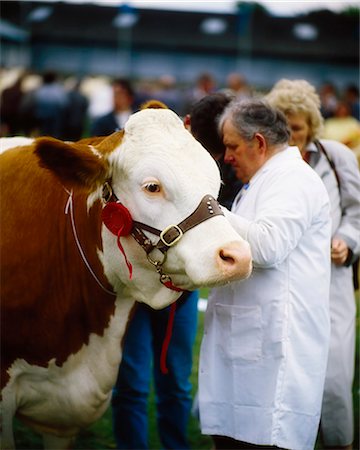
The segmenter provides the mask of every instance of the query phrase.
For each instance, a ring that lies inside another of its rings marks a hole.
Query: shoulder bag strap
[[[319,140],[314,140],[314,143],[320,153],[323,153],[327,160],[330,166],[333,171],[337,181],[337,184],[340,192],[340,179],[334,162],[331,158],[327,152],[324,147]]]

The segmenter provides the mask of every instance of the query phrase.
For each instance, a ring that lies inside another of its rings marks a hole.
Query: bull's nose
[[[222,247],[218,250],[217,261],[218,266],[225,280],[231,280],[247,278],[250,274],[252,269],[252,261],[250,247],[248,243],[244,241],[245,242],[233,242]]]

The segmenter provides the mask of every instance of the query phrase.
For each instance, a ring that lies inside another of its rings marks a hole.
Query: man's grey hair
[[[242,138],[249,143],[253,139],[255,134],[259,133],[264,136],[269,145],[277,145],[287,143],[290,138],[290,132],[285,115],[278,109],[270,106],[266,101],[257,99],[248,99],[250,100],[235,101],[230,103],[223,112],[218,123],[221,136],[223,127],[225,121],[229,120]]]

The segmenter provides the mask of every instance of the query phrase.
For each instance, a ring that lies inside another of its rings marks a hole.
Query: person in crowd
[[[357,85],[353,84],[349,84],[345,87],[343,99],[350,105],[351,113],[352,116],[356,119],[360,121],[360,104],[359,89]]]
[[[152,98],[154,98],[162,102],[167,106],[178,114],[180,114],[182,110],[182,105],[183,101],[181,92],[177,86],[175,77],[169,74],[165,74],[159,77],[158,82],[157,88],[153,94]]]
[[[38,135],[42,136],[46,135],[61,139],[63,138],[65,114],[65,112],[67,105],[67,94],[62,84],[58,79],[58,74],[51,70],[44,72],[42,79],[43,83],[40,87],[36,89],[32,96],[32,108]]]
[[[321,105],[320,106],[322,116],[326,119],[334,116],[338,101],[338,95],[337,90],[334,84],[329,81],[324,81],[319,88],[319,93]]]
[[[207,95],[211,94],[211,93],[215,92],[216,88],[216,81],[212,74],[208,73],[202,73],[196,80],[195,85],[190,88],[184,95],[184,99],[183,110],[180,114],[184,116],[189,113],[193,105]]]
[[[148,404],[152,375],[154,379],[156,399],[158,433],[165,449],[190,449],[187,431],[187,426],[191,411],[192,402],[190,377],[192,369],[192,352],[197,330],[197,313],[198,291],[184,293],[178,300],[173,322],[173,327],[166,361],[168,373],[162,373],[161,355],[170,317],[171,307],[158,311],[139,303],[127,330],[123,346],[123,352],[117,380],[113,390],[112,399],[113,430],[118,449],[148,449]],[[104,136],[122,128],[130,114],[134,92],[130,84],[122,80],[115,80],[114,85],[114,111],[98,119],[94,124],[92,131],[93,135]],[[120,112],[121,117],[116,117],[115,111]]]
[[[320,176],[330,196],[332,221],[330,306],[331,326],[331,338],[321,417],[321,432],[324,445],[328,448],[344,449],[351,450],[353,437],[353,419],[352,386],[354,374],[355,342],[355,320],[356,312],[351,265],[360,251],[360,173],[356,159],[352,151],[339,142],[320,139],[323,121],[320,111],[320,100],[313,86],[304,80],[284,80],[279,81],[266,97],[269,102],[283,111],[287,118],[291,131],[291,144],[298,147],[303,157]]]
[[[23,85],[25,74],[21,74],[12,85],[4,89],[1,95],[0,104],[0,126],[1,136],[15,136],[21,134],[22,130],[21,114],[20,113],[22,100],[24,96]]]
[[[233,168],[229,165],[224,163],[225,147],[217,131],[217,121],[224,109],[235,97],[219,92],[211,94],[207,95],[194,104],[189,114],[185,118],[185,125],[193,135],[209,152],[217,162],[222,176],[222,184],[218,198],[219,203],[230,209],[233,201],[236,195],[242,186],[241,181],[236,178]]]
[[[123,128],[130,115],[134,112],[134,105],[135,93],[132,85],[128,79],[119,78],[114,80],[112,84],[113,98],[113,108],[110,112],[95,119],[91,125],[90,134],[93,136],[103,136],[111,134],[115,131]]]
[[[250,87],[247,82],[245,77],[241,73],[232,72],[227,76],[226,83],[226,88],[222,90],[224,92],[229,95],[234,96],[237,101],[239,101],[250,98],[252,97],[252,93]]]
[[[76,141],[81,139],[85,131],[89,101],[85,95],[80,91],[81,85],[81,80],[77,80],[73,88],[67,92],[67,105],[65,113],[64,130],[64,139],[72,141]]]
[[[330,333],[330,325],[328,304],[330,277],[330,249],[331,227],[329,197],[323,184],[315,172],[303,161],[297,148],[288,146],[290,134],[284,114],[258,99],[229,103],[218,122],[226,149],[225,162],[232,165],[237,176],[245,184],[234,200],[231,212],[224,208],[224,213],[241,236],[249,242],[253,258],[253,272],[248,279],[211,290],[206,311],[204,332],[200,354],[199,377],[199,400],[201,428],[203,433],[212,436],[216,449],[278,448],[304,450],[313,449],[319,423]]]
[[[19,120],[21,124],[21,135],[31,137],[39,137],[39,130],[37,120],[35,116],[34,99],[37,91],[43,83],[43,74],[26,73],[25,77],[23,81],[23,86],[24,90],[19,109]]]
[[[339,100],[335,112],[334,116],[325,120],[324,124],[323,137],[327,139],[339,141],[341,142],[353,150],[359,157],[360,155],[360,121],[351,115],[351,105],[347,102],[343,100]]]

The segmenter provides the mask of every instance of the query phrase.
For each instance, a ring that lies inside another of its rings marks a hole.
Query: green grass
[[[111,413],[110,408],[99,421],[89,428],[81,432],[76,442],[75,449],[104,449],[112,449],[116,447],[112,432]],[[360,344],[360,316],[358,307],[357,320],[357,341],[355,378],[353,390],[355,419],[355,433],[354,450],[359,450],[359,384]],[[29,430],[20,423],[16,421],[15,426],[17,449],[42,449],[40,437]],[[192,449],[195,450],[211,449],[212,445],[211,440],[208,436],[203,436],[200,431],[198,422],[196,418],[191,417],[189,424],[189,437]],[[150,449],[161,449],[161,447],[156,428],[156,414],[154,402],[154,393],[152,392],[150,397],[149,406],[149,427]],[[194,348],[193,359],[193,369],[191,377],[193,388],[193,394],[195,394],[197,387],[197,371],[200,345],[204,322],[204,313],[199,313],[198,331]],[[317,441],[316,450],[322,450],[321,441]],[[202,289],[201,296],[206,297],[208,291]],[[357,293],[357,306],[360,303],[359,294],[359,290]]]

